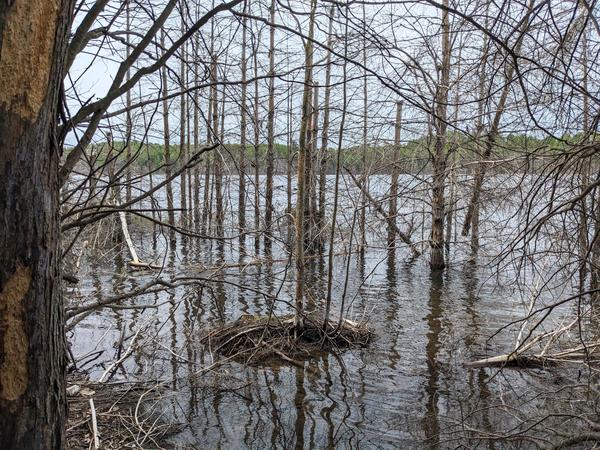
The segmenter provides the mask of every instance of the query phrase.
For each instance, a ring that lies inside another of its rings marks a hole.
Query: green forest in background
[[[522,134],[510,134],[498,137],[494,145],[492,158],[499,159],[529,155],[547,155],[560,153],[583,139],[582,135],[566,135],[559,138],[546,137],[542,139]],[[132,166],[142,169],[157,168],[165,164],[165,148],[163,144],[155,143],[142,143],[138,141],[130,141],[130,153],[136,156]],[[475,141],[472,137],[463,134],[449,134],[447,145],[455,148],[456,158],[463,161],[477,160],[485,144],[485,137],[479,139],[479,151]],[[366,155],[367,166],[374,171],[386,171],[393,161],[394,155],[394,144],[383,144],[381,145],[368,145]],[[423,137],[400,145],[399,160],[425,161],[429,158],[428,150],[433,144],[433,138]],[[362,170],[363,146],[353,146],[342,149],[341,156],[341,166],[357,171]],[[293,158],[297,150],[297,144],[290,145],[275,143],[275,156],[276,170],[279,172],[285,168],[288,158]],[[110,148],[105,141],[89,146],[87,153],[100,163],[105,163]],[[221,150],[226,162],[233,158],[237,163],[239,159],[240,145],[236,143],[225,143]],[[117,155],[117,163],[126,161],[126,141],[116,141],[112,143],[113,153]],[[246,144],[246,158],[248,166],[253,166],[256,157],[254,144]],[[327,172],[335,171],[335,148],[328,148]],[[259,167],[263,167],[266,159],[267,145],[261,144],[257,146]],[[180,144],[170,145],[171,161],[179,162]],[[189,151],[193,151],[192,145]]]

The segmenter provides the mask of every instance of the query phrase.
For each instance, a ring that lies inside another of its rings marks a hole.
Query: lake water
[[[203,370],[221,358],[199,342],[202,332],[245,314],[265,315],[270,307],[268,296],[276,296],[275,313],[287,315],[294,293],[293,265],[286,264],[285,177],[276,177],[275,209],[279,218],[271,254],[254,246],[254,234],[246,237],[244,257],[234,230],[222,241],[176,236],[135,218],[129,221],[133,239],[141,259],[164,267],[161,272],[132,272],[127,269],[128,249],[107,239],[103,232],[88,237],[88,244],[83,250],[79,284],[67,292],[68,305],[105,298],[135,289],[156,277],[197,276],[212,278],[202,286],[184,286],[123,301],[120,306],[147,305],[146,309],[103,309],[87,316],[68,334],[77,359],[97,349],[105,352],[86,367],[95,379],[115,357],[115,344],[124,334],[126,347],[135,333],[141,330],[132,354],[113,379],[165,381],[167,389],[157,409],[164,419],[184,424],[182,431],[171,439],[174,445],[184,448],[457,448],[521,448],[547,444],[554,431],[570,430],[582,424],[557,417],[536,425],[538,418],[555,413],[587,413],[591,400],[584,395],[586,382],[577,380],[577,367],[511,370],[464,369],[463,362],[511,351],[515,345],[517,324],[489,339],[500,327],[525,314],[532,295],[540,286],[540,267],[550,271],[555,260],[549,259],[517,273],[517,258],[493,264],[515,234],[520,217],[518,195],[511,193],[511,178],[498,176],[487,186],[485,207],[482,213],[482,248],[476,261],[469,261],[468,238],[457,237],[450,247],[448,268],[442,273],[431,274],[426,255],[412,261],[403,243],[391,255],[385,248],[385,222],[372,210],[368,210],[368,248],[364,255],[342,255],[348,248],[351,223],[361,197],[349,178],[342,179],[341,204],[335,248],[333,298],[337,316],[346,277],[346,265],[350,257],[345,315],[368,323],[376,336],[369,346],[336,353],[322,353],[302,362],[303,368],[287,364],[249,365],[229,361],[207,372]],[[414,242],[428,239],[427,196],[418,177],[402,175],[399,226],[405,230],[412,222]],[[325,295],[328,259],[316,257],[307,264],[309,300],[317,305]],[[226,231],[236,221],[237,177],[226,178]],[[539,305],[571,292],[571,281],[566,278],[544,289]],[[389,178],[380,174],[370,178],[370,191],[376,197],[385,195]],[[460,218],[467,198],[467,187],[459,184],[456,195]],[[558,314],[574,315],[573,305],[566,305]],[[162,191],[154,199],[164,207],[165,199]],[[248,224],[253,224],[252,207],[248,207]],[[139,188],[149,188],[145,179]]]

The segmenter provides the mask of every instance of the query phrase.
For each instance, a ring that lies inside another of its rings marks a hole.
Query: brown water
[[[369,248],[364,256],[350,255],[346,310],[350,318],[366,321],[376,334],[370,346],[337,353],[323,353],[303,362],[303,368],[284,364],[253,366],[228,362],[206,373],[201,371],[220,358],[198,342],[201,332],[245,314],[264,315],[270,306],[263,294],[276,295],[275,313],[289,314],[286,302],[293,301],[293,270],[283,261],[222,269],[206,286],[182,287],[125,301],[124,305],[150,305],[144,309],[104,309],[87,316],[70,335],[76,358],[97,350],[104,350],[99,358],[85,367],[97,379],[116,354],[115,344],[124,333],[126,347],[132,335],[143,328],[132,355],[114,377],[118,379],[166,381],[168,388],[158,409],[164,419],[184,424],[182,432],[172,439],[174,445],[186,448],[453,448],[465,443],[470,448],[520,448],[546,444],[551,431],[579,425],[559,417],[535,426],[536,420],[547,413],[588,411],[591,401],[582,393],[585,383],[577,381],[577,371],[567,367],[556,370],[466,370],[463,362],[513,350],[517,326],[488,339],[499,328],[525,313],[528,293],[537,283],[535,276],[516,276],[510,265],[499,271],[487,264],[496,255],[517,219],[510,208],[494,205],[488,221],[494,239],[487,240],[478,263],[469,263],[458,244],[451,247],[449,268],[442,274],[431,274],[425,258],[410,262],[403,248],[390,255],[384,248],[384,232],[379,218],[370,214]],[[253,237],[249,235],[245,246],[249,256],[241,257],[237,238],[219,242],[172,236],[136,223],[132,225],[134,240],[142,259],[165,261],[161,277],[208,274],[200,267],[242,263],[269,256],[261,246],[256,256]],[[107,297],[139,287],[157,275],[148,273],[131,273],[126,270],[127,250],[119,246],[104,245],[83,258],[80,285],[67,295],[73,302]],[[309,263],[307,287],[312,298],[321,299],[326,286],[326,261],[318,258]],[[335,257],[334,297],[337,312],[345,279],[346,256]],[[350,187],[342,200],[341,230],[348,232],[357,195]],[[276,260],[286,257],[285,245],[275,242],[271,257]],[[402,203],[405,212],[424,208],[418,201]],[[285,208],[285,194],[280,188],[277,200],[278,210]],[[384,176],[372,178],[372,192],[377,193],[377,183],[385,183]],[[346,247],[349,242],[337,239],[336,252]],[[522,440],[524,434],[538,437],[538,441]],[[281,236],[287,236],[285,225],[281,225]],[[232,187],[230,199],[238,198]]]

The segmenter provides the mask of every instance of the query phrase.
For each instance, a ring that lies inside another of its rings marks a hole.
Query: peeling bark
[[[56,138],[57,107],[65,62],[67,34],[73,6],[71,0],[0,2],[0,143],[0,274],[0,423],[0,449],[63,449],[63,431],[66,412],[65,379],[65,347],[59,259],[59,182],[58,177],[59,151]]]

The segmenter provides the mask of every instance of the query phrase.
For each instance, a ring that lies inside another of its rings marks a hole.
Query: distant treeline
[[[559,139],[547,137],[542,139],[522,134],[509,134],[497,138],[493,148],[492,159],[504,160],[521,156],[547,156],[561,152],[582,140],[582,135],[566,135]],[[429,158],[428,150],[433,144],[433,138],[424,137],[401,144],[398,154],[398,158],[403,170],[408,171],[425,167]],[[147,169],[160,167],[165,164],[164,144],[131,141],[129,152],[134,160],[131,165],[135,169]],[[454,160],[459,163],[477,161],[485,143],[485,136],[476,141],[473,137],[460,133],[449,133],[447,146],[454,148]],[[394,160],[394,144],[369,145],[366,149],[366,162],[368,171],[372,173],[387,173]],[[363,146],[354,146],[341,149],[341,165],[355,172],[363,171]],[[275,147],[275,172],[285,174],[290,158],[294,166],[297,144],[290,146],[277,143]],[[261,174],[266,160],[267,144],[260,144],[257,148],[259,155],[255,155],[255,147],[248,143],[245,156],[248,172],[252,171],[257,160]],[[97,165],[104,164],[109,153],[109,146],[104,142],[91,145],[87,153],[93,156]],[[227,164],[239,161],[240,145],[235,143],[225,143],[220,150]],[[114,141],[112,147],[118,166],[127,160],[126,144],[122,141]],[[326,169],[329,174],[335,170],[335,148],[328,148],[326,162]],[[176,165],[179,161],[180,145],[176,144],[170,147],[171,159]],[[321,158],[321,152],[317,151],[314,159]],[[192,145],[189,152],[193,152]]]

